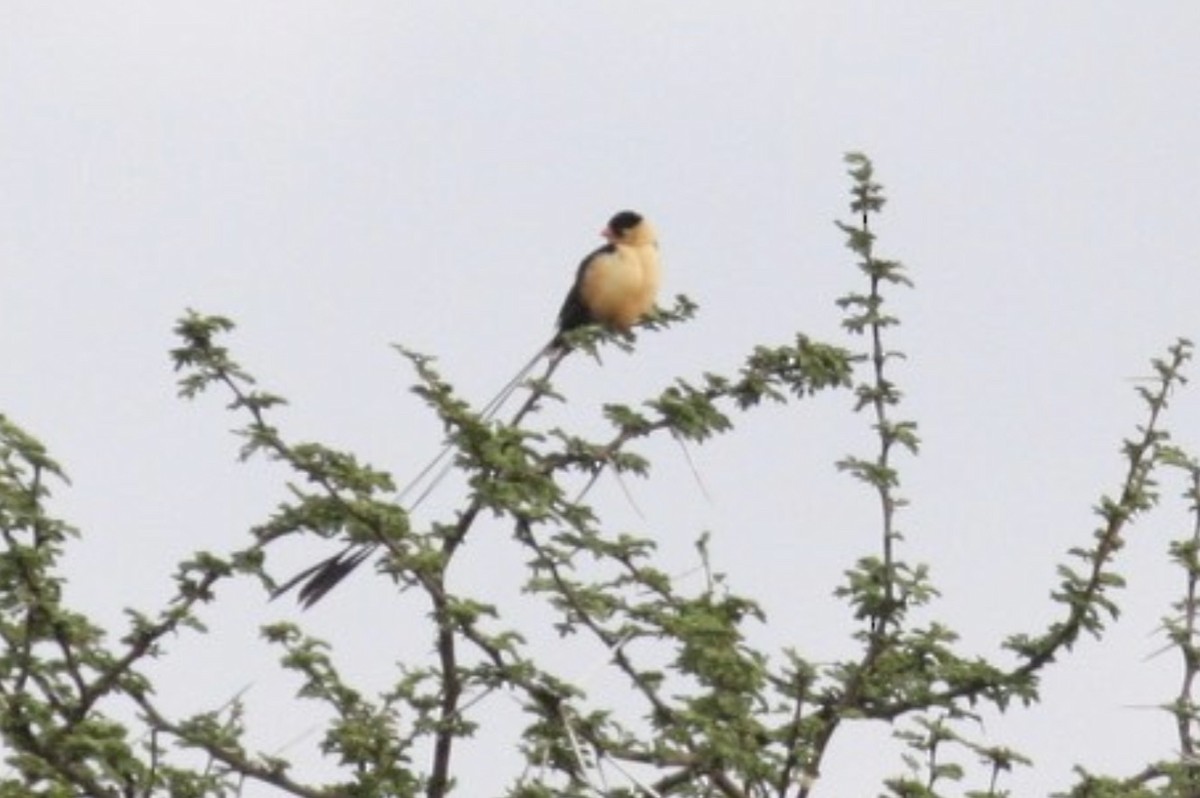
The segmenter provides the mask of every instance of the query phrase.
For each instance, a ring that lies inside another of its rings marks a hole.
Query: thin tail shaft
[[[280,597],[299,585],[298,601],[305,610],[315,604],[359,566],[373,555],[380,544],[373,542],[354,544],[300,572],[273,591],[272,598]],[[504,386],[481,410],[480,419],[487,421],[493,418],[543,357],[548,355],[550,359],[543,379],[549,379],[569,350],[561,345],[558,335],[542,347]],[[442,463],[441,468],[406,509],[410,514],[426,499],[449,472],[453,465],[453,461],[442,464],[454,446],[448,443],[398,494],[397,501],[402,502]],[[518,423],[532,408],[536,397],[532,397],[516,413],[512,423]]]
[[[482,408],[480,416],[481,420],[488,421],[494,417],[524,380],[543,356],[554,350],[554,340],[540,349]],[[403,502],[421,483],[448,455],[453,449],[452,444],[447,443],[433,460],[411,481],[403,489],[398,496],[398,501]],[[431,481],[417,496],[407,510],[411,512],[421,505],[446,476],[453,467],[453,462],[446,462],[441,467]]]

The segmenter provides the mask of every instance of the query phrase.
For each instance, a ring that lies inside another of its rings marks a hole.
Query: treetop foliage
[[[1144,414],[1123,445],[1124,476],[1095,506],[1097,523],[1058,565],[1054,622],[998,641],[992,658],[963,654],[954,630],[936,618],[938,592],[927,565],[905,559],[896,517],[905,508],[902,462],[920,452],[919,424],[903,414],[903,392],[893,375],[893,292],[914,286],[903,263],[881,257],[872,224],[886,201],[868,158],[847,155],[851,216],[838,224],[856,268],[855,287],[838,299],[849,343],[821,342],[804,333],[747,352],[736,370],[675,378],[644,401],[604,407],[611,432],[601,440],[533,424],[545,402],[563,401],[552,381],[553,367],[526,381],[523,399],[508,418],[500,421],[459,395],[430,356],[396,347],[415,374],[414,390],[440,422],[467,489],[453,516],[420,522],[390,472],[324,443],[292,439],[273,419],[284,398],[263,389],[230,351],[231,319],[190,311],[178,322],[172,357],[184,399],[217,392],[239,420],[240,458],[268,458],[287,474],[288,498],[254,528],[239,551],[198,551],[174,570],[175,596],[160,609],[128,611],[128,628],[113,634],[64,602],[60,558],[78,531],[52,514],[50,485],[67,485],[65,473],[35,438],[0,415],[0,628],[6,644],[0,663],[0,795],[223,796],[249,792],[299,796],[446,796],[478,761],[472,737],[505,709],[517,718],[517,733],[506,750],[486,752],[505,763],[487,794],[510,796],[701,796],[802,798],[837,793],[837,774],[823,771],[831,746],[848,723],[888,723],[897,738],[897,774],[880,787],[890,796],[1006,796],[1005,775],[1033,761],[1024,753],[980,739],[975,721],[983,711],[1037,711],[1042,673],[1067,657],[1083,634],[1100,639],[1121,608],[1119,557],[1129,526],[1159,501],[1162,474],[1182,475],[1191,527],[1168,551],[1181,573],[1182,596],[1163,621],[1168,643],[1183,659],[1186,678],[1166,709],[1178,729],[1181,751],[1134,774],[1101,777],[1081,768],[1068,796],[1183,796],[1200,794],[1192,684],[1200,664],[1195,597],[1200,571],[1200,462],[1171,439],[1165,418],[1170,401],[1183,385],[1193,346],[1182,339],[1153,361],[1154,378],[1137,387]],[[877,544],[848,565],[836,595],[850,611],[855,654],[829,663],[794,648],[768,651],[749,642],[747,624],[772,622],[751,593],[739,592],[711,560],[704,534],[696,537],[705,578],[699,589],[675,578],[679,564],[664,561],[651,538],[612,530],[586,497],[599,476],[652,473],[636,442],[665,435],[693,445],[735,432],[739,417],[769,403],[796,406],[822,392],[843,392],[874,434],[872,449],[845,455],[836,466],[861,483],[881,513]],[[398,664],[387,689],[369,690],[343,676],[335,649],[294,622],[270,623],[261,632],[299,688],[296,698],[322,707],[327,717],[317,753],[335,776],[317,784],[299,762],[253,749],[240,696],[185,718],[169,714],[146,672],[150,661],[170,659],[178,634],[202,635],[228,581],[253,580],[267,597],[287,580],[272,563],[273,544],[295,536],[316,539],[376,563],[375,574],[415,601],[407,626],[428,636],[430,656]],[[602,649],[625,694],[614,697],[555,671],[510,608],[455,587],[449,577],[465,544],[485,526],[522,554],[524,591],[551,612],[562,638]],[[682,295],[642,325],[643,335],[688,322],[697,308]],[[632,346],[630,340],[594,328],[571,333],[576,351]]]

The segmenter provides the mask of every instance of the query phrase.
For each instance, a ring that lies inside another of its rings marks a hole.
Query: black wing
[[[564,333],[595,322],[595,318],[585,303],[581,293],[581,285],[585,275],[596,258],[602,255],[611,254],[616,251],[616,245],[608,244],[597,249],[584,258],[578,267],[574,283],[567,295],[559,312],[557,321],[558,333],[555,339],[555,343],[561,343],[561,338]]]

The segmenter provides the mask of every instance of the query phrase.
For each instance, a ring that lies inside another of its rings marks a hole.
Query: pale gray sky
[[[500,2],[100,2],[4,3],[0,23],[0,410],[46,442],[75,479],[55,505],[86,534],[70,555],[70,598],[120,629],[123,606],[154,607],[168,595],[171,564],[198,548],[236,548],[282,496],[279,469],[235,463],[234,421],[216,401],[178,402],[167,355],[172,322],[188,307],[236,318],[235,352],[267,387],[292,399],[279,421],[288,435],[351,448],[404,480],[438,448],[438,427],[405,390],[409,375],[386,344],[397,341],[439,356],[445,375],[481,403],[543,342],[577,264],[612,211],[633,206],[656,220],[665,254],[667,295],[683,291],[702,305],[694,324],[642,339],[635,355],[571,360],[560,373],[571,403],[550,418],[597,431],[599,404],[648,397],[674,376],[730,369],[755,344],[785,342],[796,332],[842,341],[834,298],[859,284],[832,219],[846,216],[845,150],[869,153],[891,200],[879,229],[882,253],[906,262],[918,289],[895,299],[904,324],[892,342],[911,356],[895,373],[926,444],[920,459],[905,464],[907,558],[929,562],[946,596],[936,608],[979,654],[1053,617],[1054,562],[1091,532],[1091,504],[1121,476],[1118,442],[1141,419],[1131,380],[1178,335],[1199,338],[1196,215],[1200,202],[1199,6],[1189,2],[824,3]],[[715,498],[705,503],[674,446],[647,446],[660,470],[632,487],[647,518],[639,519],[610,482],[593,495],[609,519],[660,539],[665,562],[690,568],[694,536],[711,529],[715,559],[735,586],[760,596],[772,618],[761,639],[796,646],[817,660],[847,653],[848,613],[828,596],[846,567],[876,544],[873,498],[831,464],[871,443],[845,396],[753,415],[742,430],[693,453]],[[1038,765],[1007,782],[1019,796],[1066,787],[1074,762],[1122,776],[1175,749],[1169,718],[1144,708],[1173,696],[1179,667],[1169,657],[1144,661],[1163,642],[1152,634],[1183,579],[1166,565],[1166,543],[1188,524],[1179,504],[1141,524],[1124,554],[1126,611],[1112,635],[1046,675],[1044,705],[987,722],[988,739],[1031,753]],[[246,586],[224,589],[208,637],[183,636],[161,666],[164,702],[180,711],[200,708],[247,685],[256,742],[273,751],[315,722],[275,673],[254,629],[294,611]],[[428,651],[421,619],[365,574],[302,620],[337,644],[350,669],[379,684],[401,655]],[[883,730],[862,728],[836,744],[821,795],[875,795],[880,777],[901,769]],[[508,589],[520,561],[500,543],[479,546],[461,572],[484,597]],[[1171,422],[1183,442],[1200,447],[1197,393],[1180,395]],[[504,752],[467,776],[463,794],[488,794]],[[327,550],[311,545],[279,553],[296,566]],[[428,513],[454,506],[449,484]]]

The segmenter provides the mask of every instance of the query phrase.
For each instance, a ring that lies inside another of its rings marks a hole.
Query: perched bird
[[[577,271],[576,279],[561,308],[557,319],[558,331],[547,348],[561,347],[564,333],[588,324],[597,323],[626,332],[654,307],[660,282],[660,265],[657,237],[652,225],[640,215],[631,211],[623,211],[612,217],[602,234],[608,242],[584,258]]]
[[[569,352],[566,334],[585,325],[597,324],[625,333],[654,308],[661,277],[657,236],[652,224],[638,213],[626,210],[614,214],[601,234],[608,242],[584,257],[577,270],[575,280],[560,309],[554,335],[483,409],[482,416],[486,420],[494,415],[542,357],[551,357],[550,371]],[[378,543],[355,544],[301,572],[276,589],[274,595],[279,596],[301,584],[297,599],[306,608],[312,606],[374,552]],[[400,494],[401,501],[431,472],[450,450],[448,445]],[[420,504],[451,466],[447,465],[407,509],[412,510]]]

